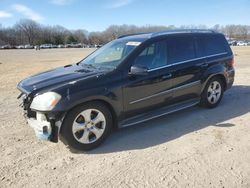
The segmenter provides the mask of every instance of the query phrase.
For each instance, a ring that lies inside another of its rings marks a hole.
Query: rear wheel
[[[224,85],[222,81],[219,77],[215,77],[211,79],[210,79],[207,84],[202,93],[201,98],[201,102],[200,102],[202,106],[209,108],[213,108],[217,106],[220,102],[223,96],[225,86]]]
[[[61,134],[63,138],[69,146],[75,149],[84,151],[93,149],[100,145],[108,136],[112,128],[112,117],[110,112],[108,108],[103,104],[99,102],[95,102],[91,103],[88,103],[82,106],[77,107],[70,111],[63,122]]]

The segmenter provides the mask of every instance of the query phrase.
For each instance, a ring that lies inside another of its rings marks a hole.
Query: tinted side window
[[[204,52],[204,47],[202,39],[199,37],[195,37],[195,41],[196,53],[196,57],[199,58],[207,56],[206,55],[205,50]]]
[[[203,40],[204,47],[206,55],[212,55],[221,53],[226,52],[226,49],[224,43],[224,38],[221,36],[216,35],[212,35],[210,36],[206,36]]]
[[[196,58],[195,57],[194,41],[192,37],[178,37],[169,40],[168,43],[169,48],[168,49],[168,55],[169,61],[171,64],[180,62],[192,59]]]
[[[135,60],[134,65],[137,65],[141,67],[145,67],[149,69],[157,68],[163,66],[165,66],[167,63],[167,46],[165,41],[161,41],[152,44],[144,49]]]
[[[152,55],[153,55],[155,46],[155,42],[154,44],[152,44],[148,47],[143,50],[143,52],[140,52],[142,53],[138,56]]]

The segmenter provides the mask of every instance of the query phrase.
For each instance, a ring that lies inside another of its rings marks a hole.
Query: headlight
[[[34,110],[45,111],[49,111],[53,109],[59,101],[61,99],[61,95],[58,94],[54,92],[46,92],[46,93],[36,96],[33,100],[31,104],[30,108]]]

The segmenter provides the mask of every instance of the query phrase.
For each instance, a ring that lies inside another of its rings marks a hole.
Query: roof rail
[[[152,36],[157,36],[163,34],[179,33],[216,33],[216,31],[208,29],[178,29],[176,30],[169,30],[158,32],[152,34]]]
[[[152,32],[141,32],[137,33],[134,33],[122,35],[117,37],[118,39],[131,36],[140,35],[146,34],[150,34]]]
[[[166,34],[183,33],[217,33],[216,31],[208,29],[178,29],[174,30],[168,30],[157,32],[146,32],[134,33],[122,35],[116,38],[118,38],[118,39],[126,37],[140,35],[147,34],[151,34],[151,37],[158,36]]]

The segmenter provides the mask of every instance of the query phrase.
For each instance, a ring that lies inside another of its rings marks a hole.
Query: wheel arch
[[[207,84],[209,80],[215,77],[219,77],[222,81],[224,85],[224,90],[228,89],[227,88],[227,84],[228,82],[226,74],[226,69],[224,65],[220,64],[217,64],[210,66],[204,73],[201,80],[202,85],[201,92],[202,93]]]
[[[111,103],[106,100],[98,98],[94,99],[91,99],[81,102],[74,106],[73,106],[65,113],[63,121],[64,121],[66,116],[67,116],[70,111],[77,107],[84,105],[88,103],[92,103],[96,102],[104,104],[110,111],[111,113],[113,125],[113,128],[117,128],[117,115],[115,109],[111,104]],[[60,128],[60,133],[61,131],[61,126]]]
[[[226,76],[222,73],[214,73],[216,74],[212,74],[207,77],[208,78],[204,80],[202,84],[202,86],[201,93],[202,93],[206,86],[209,81],[210,80],[216,77],[217,77],[223,82],[224,90],[228,89],[227,88],[227,81]]]

